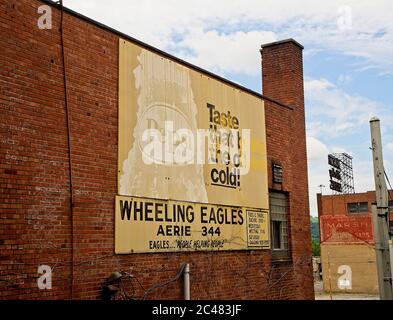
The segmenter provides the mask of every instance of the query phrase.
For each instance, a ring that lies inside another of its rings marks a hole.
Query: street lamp
[[[322,196],[322,191],[324,187],[325,189],[325,185],[321,184],[318,186],[320,188],[320,192]]]

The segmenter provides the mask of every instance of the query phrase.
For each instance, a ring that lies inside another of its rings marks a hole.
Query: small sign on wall
[[[273,175],[273,183],[275,183],[282,184],[283,180],[283,169],[281,165],[277,163],[273,163],[272,165]]]

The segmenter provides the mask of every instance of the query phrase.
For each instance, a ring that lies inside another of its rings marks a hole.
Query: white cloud
[[[305,84],[306,109],[308,121],[307,125],[308,134],[315,137],[337,137],[354,133],[368,126],[369,119],[376,114],[384,109],[382,105],[363,97],[349,94],[325,79],[312,79],[306,78]]]
[[[324,185],[323,192],[326,192],[328,185],[328,169],[327,158],[329,151],[327,146],[319,140],[313,137],[309,136],[307,138],[307,154],[309,170],[308,171],[309,189],[309,193],[310,213],[315,216],[317,215],[317,210],[316,193],[320,193],[320,184]]]
[[[155,46],[220,74],[233,74],[255,75],[260,73],[260,61],[259,48],[261,44],[279,39],[294,38],[305,46],[304,56],[312,56],[325,50],[336,53],[341,53],[360,59],[353,59],[357,70],[375,69],[382,74],[393,74],[393,62],[391,58],[393,50],[393,1],[389,0],[370,1],[366,0],[333,0],[329,1],[297,0],[278,1],[274,0],[208,0],[191,1],[159,0],[119,0],[115,2],[107,0],[63,0],[66,6],[140,40]],[[305,79],[305,87],[307,122],[310,199],[312,213],[316,214],[316,193],[320,192],[318,185],[325,184],[324,194],[329,192],[329,181],[326,154],[330,152],[338,152],[352,148],[341,147],[337,141],[330,145],[329,138],[342,138],[354,133],[358,134],[368,132],[368,120],[375,115],[381,117],[381,125],[386,128],[393,128],[393,114],[383,106],[366,98],[346,92],[338,86],[347,84],[352,80],[349,74],[343,74],[338,78],[337,85],[325,79]],[[355,186],[357,191],[372,189],[372,172],[370,173],[370,161],[360,160],[368,157],[355,154],[354,168],[355,172]],[[385,149],[393,154],[393,140],[389,139]],[[393,168],[387,160],[385,168]]]
[[[305,86],[305,90],[311,92],[315,90],[319,91],[328,89],[333,88],[336,86],[328,81],[329,80],[323,79],[316,79],[306,78]]]
[[[185,39],[179,43],[180,47],[188,48],[193,53],[183,55],[183,58],[195,64],[218,73],[227,73],[252,75],[253,76],[260,74],[261,59],[259,50],[261,42],[271,42],[277,39],[274,33],[270,32],[260,32],[254,31],[246,32],[238,31],[233,33],[227,34],[220,33],[214,30],[206,32],[200,29],[191,34]]]
[[[329,187],[329,167],[327,161],[327,153],[347,153],[353,156],[355,192],[363,192],[374,189],[372,161],[370,152],[367,148],[369,136],[369,119],[375,114],[384,114],[384,120],[381,124],[383,131],[389,128],[391,117],[387,111],[385,106],[365,98],[350,94],[325,79],[314,79],[306,78],[305,85],[306,106],[308,145],[309,189],[310,211],[313,216],[317,214],[316,194],[321,192],[319,185],[324,185],[323,194],[331,194]],[[387,149],[393,148],[393,144],[387,143]],[[388,168],[389,163],[385,157],[385,164]],[[357,153],[353,152],[352,148],[356,149]]]
[[[350,154],[351,152],[347,150],[347,149],[340,146],[336,146],[334,145],[330,147],[330,148],[333,154],[334,153],[345,153]]]
[[[303,56],[306,57],[310,57],[314,56],[319,53],[323,51],[322,49],[318,48],[305,48],[303,52]]]
[[[313,137],[307,137],[307,156],[309,161],[311,161],[326,160],[329,152],[328,149],[324,143]]]
[[[348,74],[340,74],[337,81],[338,85],[342,85],[344,86],[350,84],[352,80],[352,76]]]
[[[390,142],[386,144],[385,149],[389,152],[393,153],[393,142]]]
[[[354,161],[353,166],[354,175],[355,191],[358,192],[364,192],[372,190],[375,190],[373,165],[372,161],[371,150],[370,152],[370,160],[358,160]]]
[[[238,57],[237,63],[242,64],[241,60],[245,57],[246,53],[240,53],[245,43],[244,52],[250,48],[257,48],[264,42],[266,33],[274,33],[278,38],[295,37],[307,47],[312,46],[331,50],[362,58],[358,68],[377,68],[380,72],[393,73],[393,61],[390,56],[393,49],[393,20],[388,13],[393,12],[393,1],[381,0],[374,2],[363,0],[334,0],[315,3],[315,0],[293,0],[287,1],[265,0],[245,0],[241,1],[233,0],[166,1],[154,0],[137,1],[121,0],[116,1],[102,0],[64,0],[65,5],[79,12],[137,38],[163,49],[178,53],[186,45],[193,51],[197,61],[207,62],[205,56],[211,52],[205,47],[209,39],[217,39],[224,47],[219,48],[220,52],[224,53],[235,48],[230,47],[234,40],[239,40],[238,47],[234,52]],[[227,68],[230,62],[222,63],[218,58],[208,64],[209,68],[218,69]],[[236,72],[252,73],[251,64],[244,64],[243,68],[239,66]],[[214,34],[214,30],[229,30],[225,36]],[[202,30],[202,34],[195,34],[192,30]]]

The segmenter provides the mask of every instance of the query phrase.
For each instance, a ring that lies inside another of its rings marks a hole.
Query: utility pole
[[[389,220],[388,197],[388,193],[384,173],[385,173],[384,169],[382,151],[382,145],[380,127],[380,120],[374,116],[370,121],[370,126],[372,147],[376,196],[376,203],[372,204],[372,216],[377,264],[379,291],[381,300],[393,300],[392,276],[391,269],[389,249],[389,240],[388,226]]]

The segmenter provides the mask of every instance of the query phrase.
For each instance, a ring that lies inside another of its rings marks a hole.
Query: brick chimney
[[[311,258],[310,220],[308,186],[304,99],[302,45],[291,39],[261,45],[262,65],[262,90],[264,96],[291,107],[287,108],[265,99],[265,110],[269,179],[270,192],[277,191],[284,191],[288,194],[289,222],[289,233],[291,257],[293,261]],[[283,183],[275,183],[272,178],[272,164],[278,162],[282,166]],[[310,294],[313,290],[311,281],[306,281],[308,275],[304,274],[304,284],[307,289],[303,288],[305,298],[313,298]],[[307,270],[312,274],[311,267],[306,267],[298,270],[299,274],[303,273]]]
[[[263,94],[268,97],[279,101],[284,104],[293,106],[298,108],[304,109],[303,67],[303,63],[302,54],[303,46],[294,40],[292,39],[289,39],[261,45],[262,61],[262,73],[263,79],[262,84]]]

